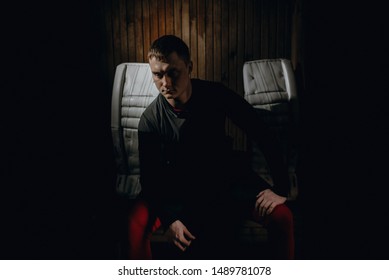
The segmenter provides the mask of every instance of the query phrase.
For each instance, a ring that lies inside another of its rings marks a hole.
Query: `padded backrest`
[[[111,120],[111,126],[116,164],[118,173],[116,187],[118,193],[131,197],[135,197],[140,191],[141,187],[139,181],[138,135],[137,129],[141,115],[145,109],[155,98],[159,94],[153,81],[149,65],[146,63],[121,63],[116,69],[112,93]]]
[[[269,125],[277,134],[281,142],[284,156],[289,168],[289,172],[292,180],[292,188],[297,188],[297,183],[295,174],[297,162],[297,138],[298,116],[298,108],[297,93],[294,72],[290,61],[286,59],[266,59],[246,62],[243,67],[243,79],[244,83],[245,99],[256,108],[258,113],[262,115],[265,120]],[[263,155],[259,148],[252,142],[253,157],[252,161],[254,169],[265,179],[271,182],[270,173]],[[297,189],[292,189],[291,192],[297,192]],[[292,193],[293,196],[297,195]]]

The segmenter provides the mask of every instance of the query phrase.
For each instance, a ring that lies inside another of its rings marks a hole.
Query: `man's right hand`
[[[196,239],[195,238],[186,227],[180,220],[177,220],[171,224],[168,229],[166,233],[166,235],[168,239],[168,241],[176,245],[181,251],[185,251],[187,247],[191,245],[192,240]]]

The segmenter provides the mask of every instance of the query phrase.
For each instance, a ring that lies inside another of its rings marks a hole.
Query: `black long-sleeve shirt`
[[[226,139],[225,126],[227,116],[250,137],[258,143],[264,153],[274,181],[274,191],[280,195],[287,196],[289,185],[287,171],[282,158],[281,150],[277,145],[277,140],[274,135],[261,120],[253,107],[240,96],[220,83],[192,79],[192,94],[185,106],[185,111],[177,113],[161,94],[147,107],[141,117],[138,129],[139,134],[139,153],[142,191],[141,195],[148,200],[155,209],[162,222],[166,227],[179,218],[184,208],[193,207],[200,207],[211,204],[213,199],[228,188],[233,170],[230,159],[231,151]]]

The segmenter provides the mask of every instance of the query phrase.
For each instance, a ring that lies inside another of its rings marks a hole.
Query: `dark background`
[[[380,6],[356,4],[350,5],[307,4],[306,44],[308,87],[314,94],[307,100],[308,112],[305,118],[305,132],[307,136],[306,171],[309,182],[308,186],[316,186],[306,190],[304,201],[306,216],[306,238],[308,254],[315,258],[338,258],[363,259],[388,258],[388,224],[386,220],[388,212],[387,194],[388,142],[388,86],[386,82],[388,73],[388,58],[387,25],[384,19],[384,10]]]
[[[2,39],[1,50],[2,62],[1,97],[1,222],[0,257],[5,259],[115,259],[118,211],[114,191],[114,165],[111,151],[110,118],[110,96],[105,95],[111,86],[106,84],[100,62],[104,44],[98,4],[66,2],[66,4],[38,3],[7,4],[0,22]],[[302,177],[300,202],[303,210],[303,259],[388,259],[389,241],[387,190],[388,145],[387,126],[388,117],[387,102],[388,50],[384,8],[379,6],[314,4],[304,3],[304,49],[307,93],[302,101],[303,138],[301,160]]]

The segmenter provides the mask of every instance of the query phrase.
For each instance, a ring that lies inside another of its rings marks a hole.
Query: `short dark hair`
[[[179,57],[187,64],[191,62],[189,49],[185,42],[181,39],[173,35],[165,35],[160,37],[154,41],[150,47],[148,54],[148,59],[155,57],[156,59],[164,62],[171,53],[176,52]]]

